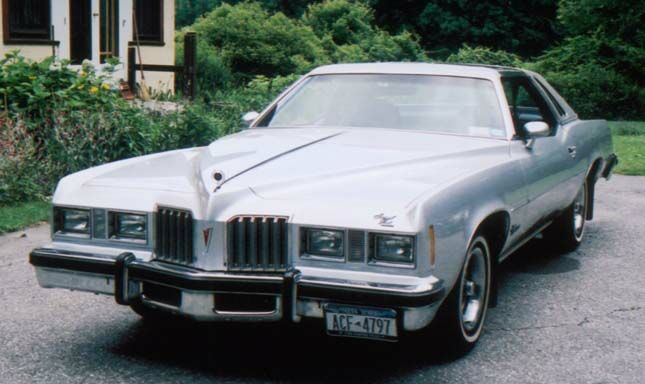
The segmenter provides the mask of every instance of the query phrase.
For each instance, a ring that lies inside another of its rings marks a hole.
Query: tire
[[[451,357],[459,357],[465,355],[475,346],[481,335],[486,316],[491,290],[491,258],[490,249],[484,236],[478,235],[471,241],[461,272],[455,285],[442,306],[436,320],[433,324],[433,334],[441,340],[444,348]]]
[[[547,246],[554,251],[561,253],[567,253],[576,250],[581,243],[584,236],[586,216],[589,205],[589,192],[586,180],[581,187],[572,204],[559,216],[554,221],[543,233],[543,236]]]

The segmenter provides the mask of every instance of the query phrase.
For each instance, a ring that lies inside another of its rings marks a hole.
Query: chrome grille
[[[237,217],[227,222],[227,266],[229,270],[246,271],[284,271],[287,267],[287,243],[287,217],[264,217],[254,216],[252,217]]]
[[[353,230],[349,230],[348,233],[349,250],[348,259],[349,262],[364,262],[365,258],[365,232]]]
[[[155,258],[162,261],[180,264],[191,264],[193,261],[193,219],[191,213],[188,211],[171,208],[159,207],[156,218],[156,233]]]

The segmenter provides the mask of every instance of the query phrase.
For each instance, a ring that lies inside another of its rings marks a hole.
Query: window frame
[[[41,36],[32,38],[28,37],[12,37],[12,33],[10,23],[10,1],[18,1],[16,0],[2,0],[2,7],[3,37],[3,43],[6,45],[59,45],[60,42],[52,39],[52,22],[51,18],[52,4],[52,0],[46,0],[47,28],[46,36]]]
[[[328,76],[367,75],[404,75],[426,77],[441,77],[467,79],[487,81],[491,83],[495,96],[496,103],[500,114],[502,126],[504,133],[504,137],[469,135],[465,135],[456,133],[437,131],[431,133],[439,134],[481,138],[487,139],[509,141],[513,139],[513,133],[514,125],[510,126],[507,123],[504,101],[506,103],[505,93],[503,88],[498,88],[501,84],[499,80],[486,77],[430,73],[426,74],[422,73],[414,73],[382,72],[378,71],[370,72],[358,72],[337,72],[308,74],[303,76],[285,90],[264,109],[249,128],[256,129],[284,129],[280,127],[274,127],[268,126],[269,122],[274,116],[277,109],[283,104],[299,93],[303,86],[312,79],[317,77]]]
[[[537,106],[543,118],[543,121],[548,124],[550,128],[550,132],[549,136],[555,136],[561,119],[549,102],[542,93],[539,88],[534,82],[535,80],[531,77],[524,74],[512,76],[506,74],[500,78],[507,104],[507,107],[511,113],[513,128],[515,134],[515,138],[524,139],[526,135],[523,128],[516,125],[516,119],[514,115],[514,111],[511,107],[511,100],[508,96],[516,97],[517,89],[514,89],[513,95],[507,95],[505,83],[506,81],[510,81],[516,83],[516,87],[523,85],[530,96],[535,99]]]
[[[556,115],[561,119],[567,115],[566,111],[562,105],[558,102],[554,96],[539,80],[534,78],[533,81],[537,84],[537,88],[543,93],[550,102],[553,108]]]
[[[160,30],[158,38],[151,39],[147,38],[141,38],[141,33],[139,20],[137,20],[137,32],[139,32],[139,39],[138,44],[142,46],[165,46],[165,35],[164,31],[165,27],[165,17],[164,10],[165,4],[164,0],[155,0],[159,2],[159,24]],[[132,33],[132,41],[128,42],[131,47],[137,44],[137,39],[135,35],[135,29],[133,26]],[[133,8],[135,13],[135,17],[138,19],[139,15],[139,11],[137,6],[138,0],[133,0]]]

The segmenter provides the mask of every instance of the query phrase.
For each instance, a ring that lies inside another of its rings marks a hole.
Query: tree
[[[394,7],[391,1],[381,0],[370,0],[369,3],[375,11],[377,23],[384,26],[391,31],[412,30],[420,35],[422,44],[430,53],[431,57],[443,58],[456,51],[465,43],[509,51],[524,57],[530,57],[541,53],[559,39],[556,17],[557,5],[556,0],[527,0],[523,1],[505,0],[480,1],[474,0],[445,0],[439,1],[399,0]]]
[[[176,0],[175,9],[175,19],[176,27],[180,28],[194,23],[197,18],[205,14],[221,4],[223,0]]]
[[[415,36],[406,31],[394,35],[376,26],[373,12],[366,3],[359,1],[337,0],[329,0],[324,2],[313,4],[308,7],[302,19],[305,25],[309,26],[321,40],[327,52],[334,62],[394,61],[422,61],[427,60],[426,56]]]
[[[562,43],[548,51],[536,61],[534,68],[543,73],[569,100],[574,108],[584,117],[621,118],[645,119],[645,73],[643,67],[645,60],[645,51],[643,47],[645,33],[642,28],[645,16],[645,3],[641,1],[633,2],[622,2],[611,0],[561,0],[558,15],[567,35]]]
[[[217,57],[218,62],[212,62],[213,67],[221,71],[223,66],[230,69],[236,80],[247,81],[258,74],[270,77],[303,72],[330,60],[323,49],[320,41],[310,28],[301,24],[299,20],[289,18],[280,12],[271,14],[258,3],[243,2],[236,5],[223,4],[197,20],[190,28],[196,32],[200,41],[198,60]],[[181,40],[178,39],[178,50],[181,50]]]
[[[197,19],[216,8],[224,3],[234,5],[242,2],[245,0],[176,0],[175,21],[178,28],[193,24]],[[262,0],[258,2],[267,10],[271,12],[281,12],[290,17],[299,18],[304,12],[309,4],[315,2],[311,0]]]

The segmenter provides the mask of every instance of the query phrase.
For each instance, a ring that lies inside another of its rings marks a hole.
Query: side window
[[[503,84],[515,127],[516,134],[524,136],[523,127],[527,122],[536,121],[543,121],[550,125],[553,134],[555,131],[556,122],[546,103],[537,90],[529,81],[527,77],[511,77],[502,79]]]
[[[566,113],[562,106],[560,104],[553,95],[542,83],[542,82],[537,79],[536,78],[536,82],[543,92],[549,99],[555,108],[559,116],[563,116],[567,114]]]

